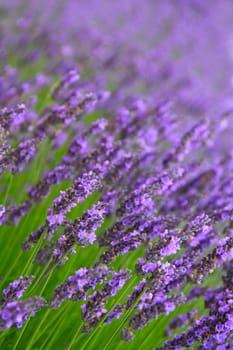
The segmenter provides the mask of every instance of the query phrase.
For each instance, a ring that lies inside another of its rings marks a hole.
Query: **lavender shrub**
[[[134,1],[44,1],[38,2],[9,0],[0,2],[0,53],[1,63],[0,86],[0,202],[1,248],[0,349],[105,349],[196,349],[233,350],[233,157],[232,148],[233,118],[232,101],[233,3],[229,0],[203,1],[198,0]]]

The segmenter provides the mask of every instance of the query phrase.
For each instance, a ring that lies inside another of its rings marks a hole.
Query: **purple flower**
[[[3,309],[0,310],[0,329],[2,330],[10,328],[14,326],[18,328],[21,328],[26,320],[30,317],[33,317],[35,314],[37,312],[42,308],[46,306],[46,303],[44,299],[39,297],[33,297],[33,298],[22,301],[11,301],[4,305]]]
[[[15,225],[15,232],[23,236],[22,247],[26,250],[34,249],[24,267],[28,272],[31,262],[41,264],[36,271],[36,283],[27,290],[33,277],[22,276],[5,287],[5,280],[0,303],[0,329],[20,327],[42,307],[59,308],[63,302],[82,302],[81,311],[84,331],[89,332],[103,322],[109,323],[118,318],[123,341],[131,341],[138,331],[155,321],[162,315],[170,315],[165,334],[171,336],[160,349],[179,349],[191,347],[199,341],[199,349],[230,349],[232,345],[233,263],[233,204],[232,101],[231,80],[232,69],[230,41],[233,5],[228,1],[218,1],[211,7],[208,2],[192,0],[189,5],[180,0],[174,5],[172,1],[158,2],[156,11],[152,1],[108,2],[92,0],[91,6],[84,1],[77,5],[75,1],[64,3],[61,12],[56,2],[41,2],[41,11],[32,1],[26,6],[17,6],[17,14],[13,13],[13,0],[3,5],[7,15],[1,23],[0,54],[2,69],[0,80],[0,165],[2,202],[0,206],[0,225]],[[49,290],[46,282],[39,295],[52,295],[48,306],[44,298],[34,296],[35,288],[40,288],[39,268],[42,276],[48,276]],[[72,254],[77,254],[77,262],[81,267],[70,275],[65,264]],[[205,313],[193,311],[193,304],[200,297],[204,302]],[[216,287],[211,287],[212,273],[218,273]],[[180,305],[185,305],[187,313],[179,315]],[[33,225],[32,232],[27,232],[27,228],[30,220]],[[90,257],[87,264],[85,250],[86,246]],[[4,247],[8,238],[3,229]],[[21,299],[26,290],[29,297]],[[38,221],[33,218],[38,209]],[[10,255],[6,262],[7,268],[11,260]]]
[[[16,297],[16,299],[21,298],[23,294],[30,285],[32,282],[34,278],[34,276],[22,277],[22,275],[19,279],[12,282],[8,285],[8,287],[3,290],[4,299],[4,303],[9,300],[14,300]]]
[[[148,262],[150,263],[145,263],[147,264],[143,265],[142,269],[143,273],[148,274],[150,272],[154,273],[152,272],[154,272],[156,268],[156,264],[152,263]]]

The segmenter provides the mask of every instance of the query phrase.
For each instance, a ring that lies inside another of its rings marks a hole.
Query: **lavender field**
[[[233,350],[233,0],[40,0],[0,0],[0,290],[0,350],[180,350],[184,349]]]

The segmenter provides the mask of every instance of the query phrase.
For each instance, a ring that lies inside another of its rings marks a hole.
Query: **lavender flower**
[[[22,301],[12,301],[7,303],[0,311],[0,329],[2,330],[10,328],[14,326],[18,328],[21,328],[24,323],[29,317],[33,317],[40,309],[46,306],[46,301],[42,298],[37,297],[33,297],[33,298]]]
[[[33,2],[9,0],[0,5],[1,24],[0,57],[3,69],[0,75],[0,200],[2,297],[0,301],[0,330],[24,326],[23,330],[10,333],[12,341],[8,343],[8,332],[3,332],[0,338],[0,348],[24,347],[23,341],[30,339],[28,348],[87,347],[96,348],[114,346],[116,337],[145,349],[179,349],[196,347],[200,349],[231,349],[233,342],[233,274],[233,218],[232,87],[232,22],[233,6],[229,0],[217,0],[214,7],[207,2],[192,0],[187,4],[183,1],[145,1],[133,0],[113,2],[97,1],[41,2],[39,7]],[[68,309],[73,306],[81,318],[79,330],[73,323],[77,313],[68,314]],[[136,344],[134,338],[140,332],[144,342]],[[36,315],[42,307],[47,309],[42,318]],[[161,338],[156,339],[157,327],[161,327]],[[68,329],[66,343],[59,342]],[[84,333],[94,333],[80,337],[81,328]],[[163,315],[164,322],[156,322]]]
[[[3,294],[4,298],[3,301],[5,304],[7,300],[12,300],[16,299],[21,298],[26,289],[27,289],[32,282],[34,278],[34,276],[23,277],[21,276],[18,280],[11,282],[6,289],[3,290]]]

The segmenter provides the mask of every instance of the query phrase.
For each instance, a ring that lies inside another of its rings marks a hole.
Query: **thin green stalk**
[[[62,330],[62,327],[67,321],[65,317],[63,317],[62,322],[58,325],[61,327],[57,327],[55,332],[53,332],[53,335],[49,334],[41,345],[41,349],[45,349],[45,346],[49,339],[51,344],[53,340],[60,331],[61,328]],[[59,320],[61,319],[61,315],[69,312],[67,311],[73,306],[68,304],[65,309],[66,310],[61,310],[55,320],[53,318],[52,320],[44,329],[44,333],[46,333],[46,330],[50,328],[51,324],[55,324],[56,325],[58,321]],[[31,349],[33,350],[33,348]],[[28,350],[30,350],[29,348]],[[33,343],[32,344],[33,346]]]
[[[70,344],[67,349],[67,350],[71,350],[72,346],[75,344],[77,335],[79,334],[82,327],[82,323],[81,323],[76,332]]]
[[[30,316],[29,316],[26,322],[22,332],[21,333],[17,341],[16,346],[18,345],[28,325],[30,318]],[[42,295],[47,285],[51,275],[53,271],[50,271],[49,275],[45,283],[44,284],[42,289],[39,295],[39,296],[43,296]],[[38,326],[35,333],[34,332],[34,337],[39,331],[40,333],[40,327]],[[42,319],[44,323],[45,314],[43,318]],[[30,345],[33,339],[34,338],[32,338],[29,345]],[[14,350],[17,348],[15,347],[13,350]],[[41,322],[42,324],[42,321]]]
[[[129,316],[129,315],[133,310],[137,304],[137,303],[139,299],[144,293],[143,291],[141,294],[140,293],[131,307],[127,310],[122,318],[121,322],[119,322],[119,324],[117,328],[108,341],[105,345],[103,349],[104,350],[106,350],[108,346],[111,342],[112,340],[119,331],[123,325],[126,321]],[[136,277],[134,277],[134,281],[136,281]]]
[[[18,337],[16,342],[12,350],[16,350],[23,336],[23,334],[24,334],[30,320],[30,314],[29,316],[23,327],[23,328],[20,333],[19,337]],[[20,350],[20,348],[18,349]]]
[[[31,338],[29,343],[27,347],[28,347],[29,350],[33,344],[34,343],[35,343],[34,339],[35,339],[37,334],[39,333],[37,332],[40,332],[42,328],[42,326],[48,315],[50,310],[48,308],[45,314],[37,326],[37,328],[35,332],[33,334],[32,338]]]
[[[33,338],[31,340],[29,344],[29,346],[33,345],[33,341],[37,334],[41,328],[42,325],[45,321],[48,314],[51,310],[47,310],[47,311],[37,328],[37,331],[33,334]],[[59,263],[60,262],[56,263],[52,269],[49,273],[50,276],[51,276],[55,269]],[[50,277],[48,277],[47,282],[44,287],[44,290],[48,282],[50,278]],[[72,264],[69,270],[71,269],[71,267],[75,264]],[[43,274],[41,274],[41,277],[43,277]],[[50,260],[48,264],[51,262]]]
[[[88,338],[86,342],[82,347],[80,350],[84,350],[85,349],[87,345],[94,336],[96,333],[100,328],[103,324],[108,315],[117,304],[119,301],[117,300],[114,304],[111,309],[102,319],[99,323],[98,325],[92,333],[90,337]],[[121,297],[125,296],[128,292],[129,288],[133,286],[135,281],[136,281],[136,277],[133,277],[133,278],[129,285],[124,292]],[[118,330],[116,331],[115,331],[113,336],[115,336],[115,335]]]
[[[5,196],[4,201],[4,206],[6,205],[7,199],[13,182],[13,176],[10,172],[10,177],[9,182],[7,187]]]

